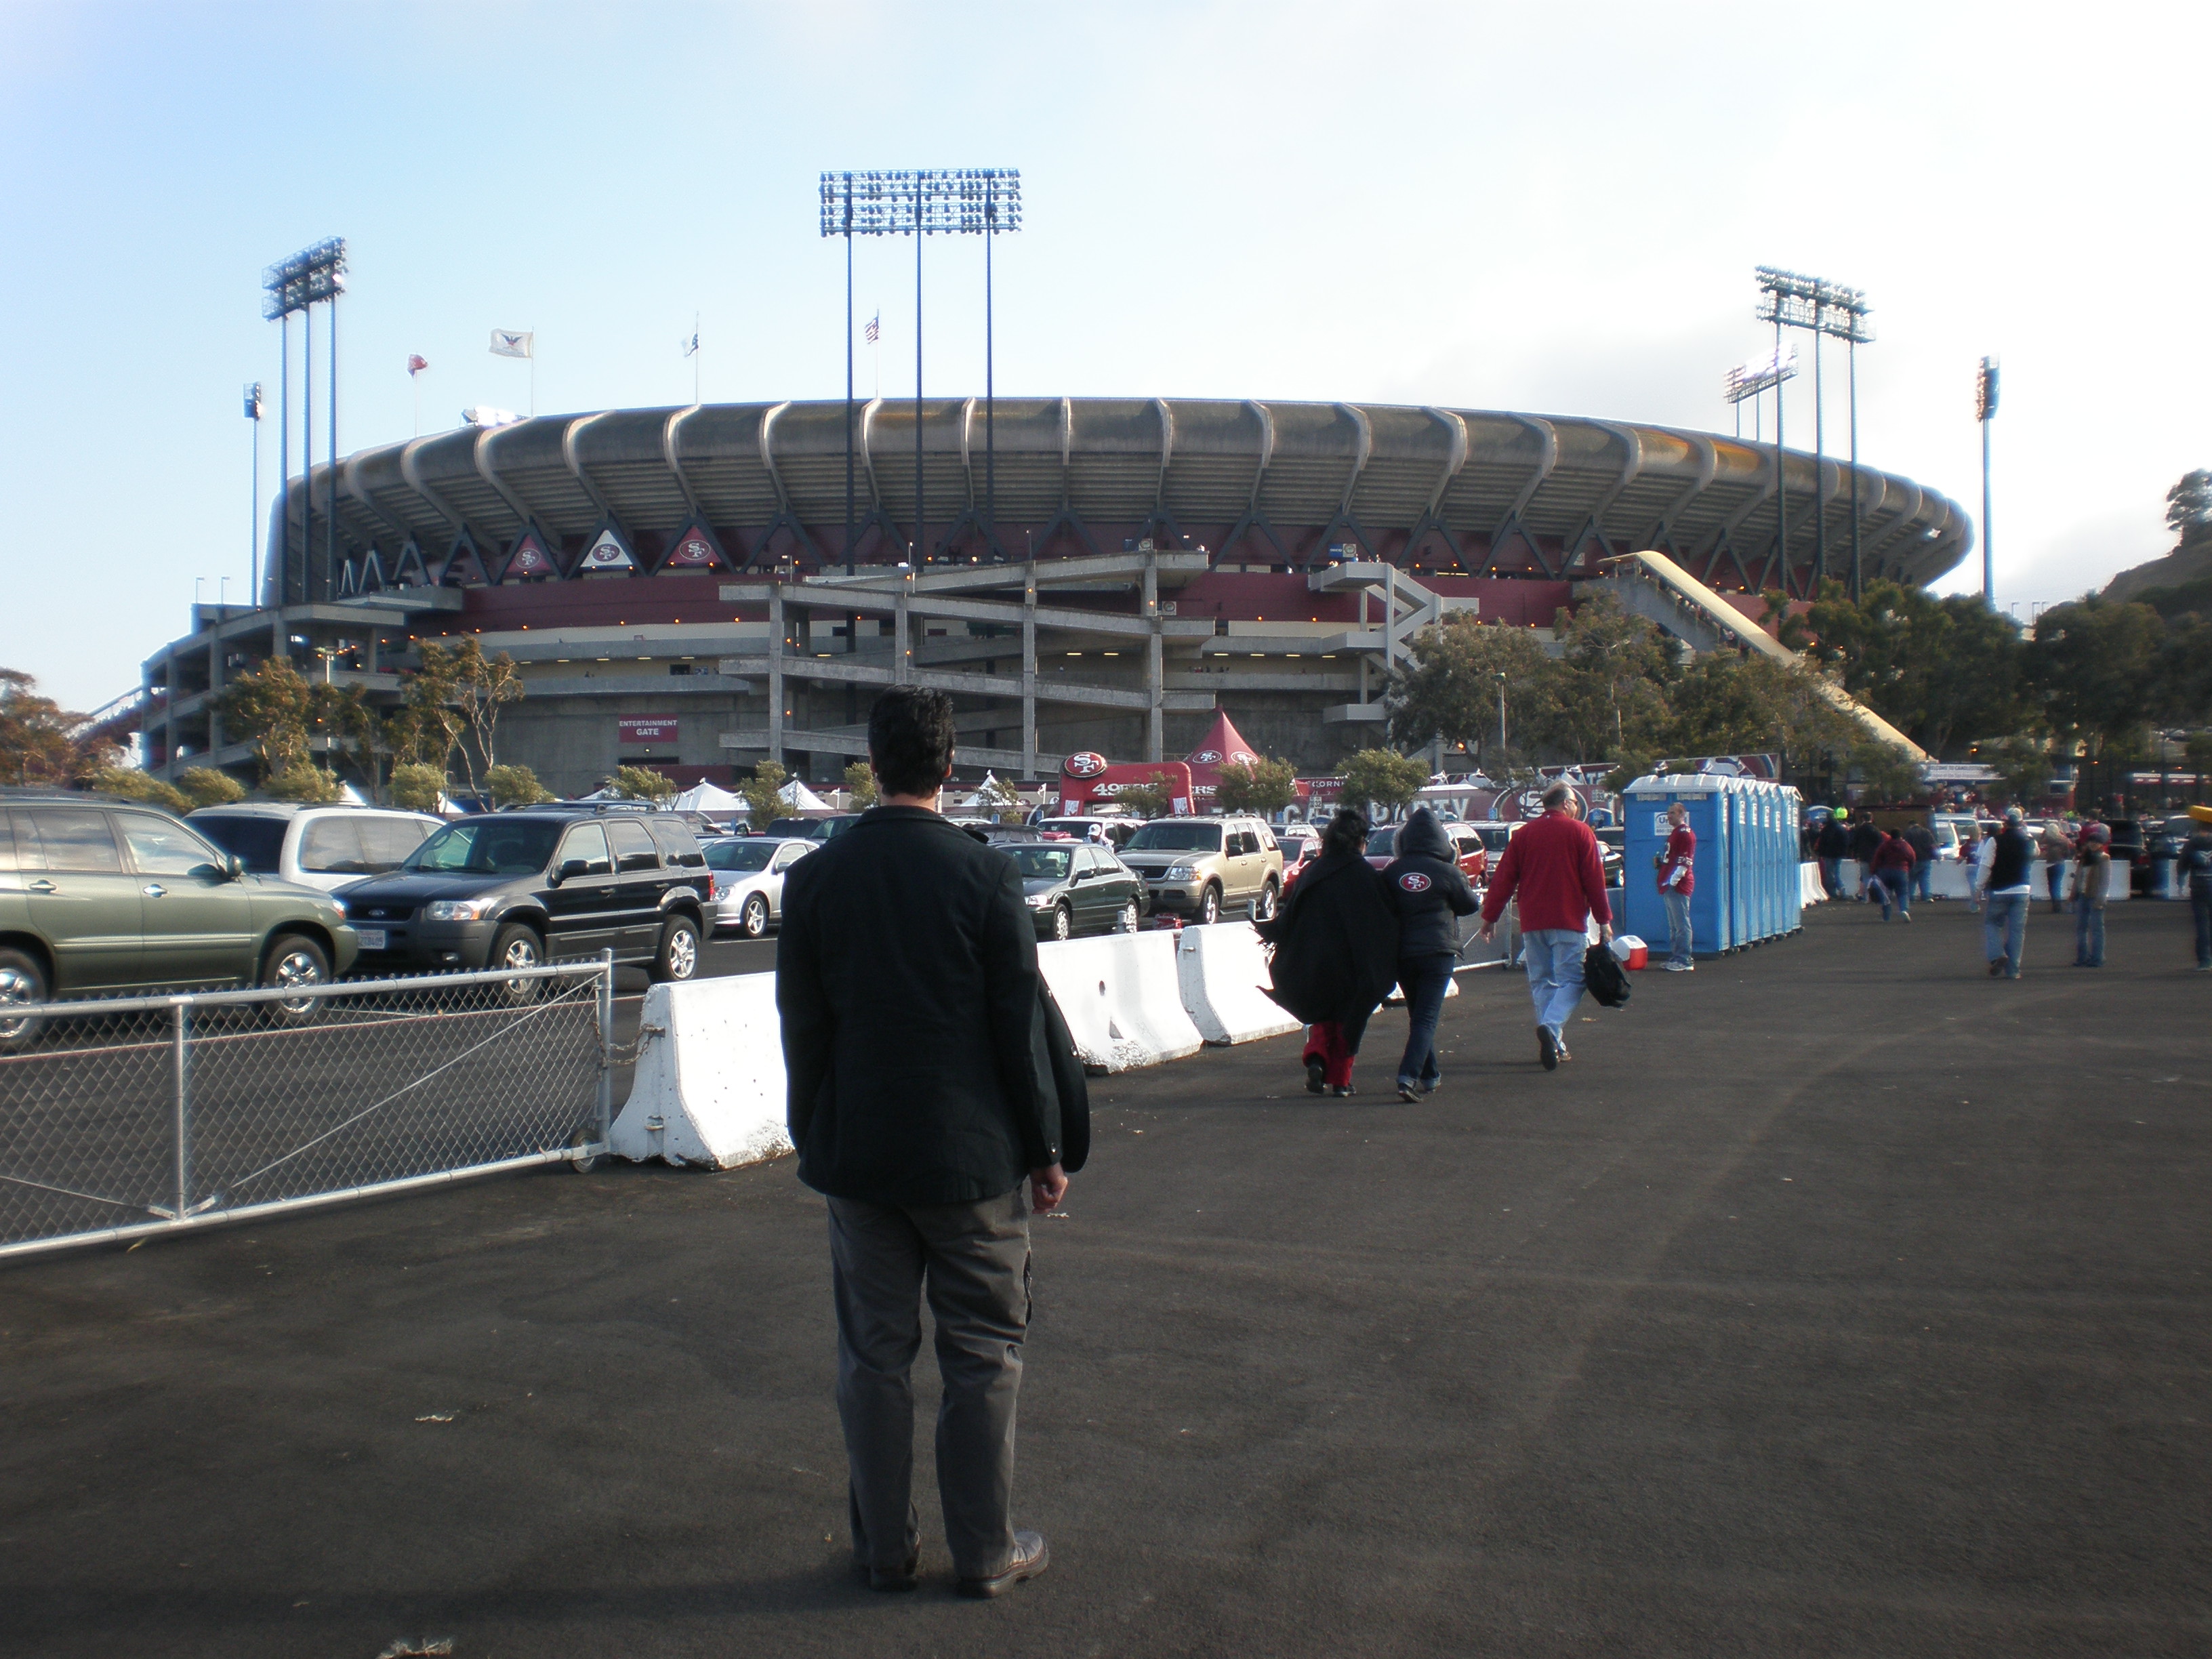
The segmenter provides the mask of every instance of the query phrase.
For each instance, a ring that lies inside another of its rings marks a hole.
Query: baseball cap
[[[2019,823],[2024,821],[2024,811],[2019,805],[2012,805],[2006,808],[2004,814],[2005,820],[2013,823]]]

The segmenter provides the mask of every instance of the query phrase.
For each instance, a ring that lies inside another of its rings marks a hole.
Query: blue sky
[[[831,167],[1004,165],[1024,171],[1025,228],[999,244],[998,386],[1009,392],[1356,398],[1590,414],[1729,429],[1720,374],[1761,349],[1751,268],[1775,262],[1866,288],[1880,340],[1862,355],[1862,454],[1979,508],[1972,372],[1984,352],[2004,360],[1996,471],[1999,600],[2030,610],[2164,550],[2163,490],[2211,456],[2205,336],[2187,306],[2205,270],[2198,80],[2212,33],[2203,6],[1887,5],[1781,12],[1769,6],[1261,4],[1068,6],[0,3],[0,294],[12,394],[0,400],[0,489],[14,538],[0,658],[83,708],[132,685],[141,658],[185,628],[196,576],[243,593],[252,509],[243,382],[276,380],[276,332],[258,315],[261,268],[326,234],[349,238],[353,271],[341,324],[341,447],[404,438],[415,421],[405,356],[422,352],[423,429],[453,425],[464,404],[526,405],[527,368],[487,354],[492,326],[536,330],[539,412],[689,400],[692,375],[678,347],[700,314],[708,399],[830,396],[842,389],[842,264],[815,228],[815,176]],[[946,393],[981,390],[981,250],[939,240],[927,249],[928,386]],[[860,312],[884,311],[883,387],[912,390],[911,245],[862,247]],[[1791,434],[1810,434],[1809,374],[1792,389]],[[1830,376],[1832,442],[1842,434],[1841,374]]]

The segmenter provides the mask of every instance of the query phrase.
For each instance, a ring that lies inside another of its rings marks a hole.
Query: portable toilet
[[[1788,866],[1784,898],[1784,918],[1789,933],[1802,931],[1804,893],[1802,851],[1797,828],[1803,820],[1804,803],[1800,791],[1785,786],[1782,796],[1784,835],[1784,856]]]
[[[1668,837],[1668,809],[1678,802],[1686,808],[1689,826],[1697,838],[1690,915],[1696,954],[1711,954],[1733,948],[1736,937],[1732,927],[1729,872],[1729,779],[1697,775],[1659,775],[1639,779],[1624,793],[1624,927],[1656,946],[1669,936],[1664,905],[1656,885],[1654,860],[1662,854]]]

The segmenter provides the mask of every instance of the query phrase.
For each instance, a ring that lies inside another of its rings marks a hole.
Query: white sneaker
[[[1666,966],[1666,971],[1686,973],[1694,971],[1694,964],[1669,962]]]

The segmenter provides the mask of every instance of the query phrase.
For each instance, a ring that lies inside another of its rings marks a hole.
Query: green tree
[[[416,749],[426,751],[435,744],[435,734],[443,733],[447,748],[436,755],[422,752],[420,757],[446,763],[458,758],[471,792],[479,792],[479,779],[497,763],[496,731],[504,706],[524,696],[525,690],[514,661],[504,652],[487,659],[473,636],[465,636],[451,646],[428,641],[418,642],[419,669],[410,679],[405,699],[410,740]]]
[[[855,759],[844,768],[843,779],[853,810],[864,811],[876,805],[880,798],[880,792],[871,765],[866,759]]]
[[[2088,598],[2055,607],[2039,617],[2027,660],[2027,678],[2040,705],[2041,723],[2064,739],[2079,740],[2093,759],[2124,757],[2140,750],[2148,724],[2163,712],[2155,706],[2160,652],[2166,637],[2166,623],[2149,605]]]
[[[1998,772],[2006,799],[2030,809],[2039,806],[2046,800],[2053,765],[2047,741],[2032,733],[2020,733],[1981,746],[1981,758]]]
[[[1170,775],[1164,771],[1154,773],[1146,782],[1137,784],[1122,784],[1113,796],[1116,804],[1141,817],[1150,819],[1166,816],[1171,809],[1174,798],[1175,781]]]
[[[1340,801],[1363,811],[1371,804],[1393,812],[1409,805],[1428,781],[1431,773],[1426,761],[1411,758],[1388,749],[1370,748],[1357,751],[1345,763]]]
[[[510,764],[491,767],[485,774],[485,785],[495,806],[532,805],[556,799],[553,793],[544,787],[533,771],[528,766]]]
[[[0,779],[18,786],[67,787],[85,771],[108,763],[114,751],[113,745],[101,741],[82,741],[75,734],[83,726],[85,716],[63,709],[53,700],[37,694],[35,678],[21,671],[0,668]]]
[[[663,774],[651,768],[635,766],[621,766],[602,786],[617,798],[651,801],[665,800],[678,793],[678,786]]]
[[[993,775],[977,792],[977,805],[1003,823],[1018,823],[1025,813],[1026,806],[1017,788]]]
[[[1296,794],[1296,770],[1291,763],[1280,759],[1256,759],[1248,763],[1230,763],[1219,767],[1215,805],[1223,811],[1249,811],[1267,815],[1287,807]]]
[[[273,799],[313,805],[327,805],[343,799],[342,785],[333,774],[302,758],[264,783],[264,792]]]
[[[2212,471],[2199,469],[2187,473],[2167,491],[2166,524],[2185,538],[2192,529],[2212,522]]]
[[[784,766],[770,758],[757,763],[750,778],[738,784],[735,790],[747,803],[750,822],[755,829],[764,829],[769,823],[783,814],[783,805],[779,796],[789,776]]]
[[[177,786],[196,807],[225,804],[243,800],[246,792],[239,781],[227,774],[213,768],[189,768],[177,775]]]
[[[438,811],[447,789],[447,777],[442,767],[420,761],[395,765],[390,778],[389,797],[394,805],[426,813]]]
[[[1554,627],[1562,653],[1553,679],[1555,687],[1550,737],[1580,762],[1596,756],[1616,757],[1648,749],[1665,729],[1668,716],[1665,689],[1676,672],[1677,653],[1656,626],[1625,611],[1615,596],[1607,592],[1587,599],[1572,613],[1563,608],[1556,613]]]
[[[233,678],[216,701],[227,734],[234,741],[246,741],[254,750],[264,786],[307,763],[311,751],[309,731],[313,700],[309,686],[287,657],[274,656]]]
[[[1507,758],[1498,752],[1500,689],[1510,701],[1513,729],[1540,729],[1549,720],[1557,672],[1533,630],[1480,622],[1459,614],[1437,627],[1423,630],[1409,641],[1409,663],[1392,671],[1386,684],[1389,739],[1404,749],[1419,748],[1439,738],[1447,746],[1466,745],[1480,765],[1503,766]]]
[[[1765,607],[1759,621],[1785,648],[1802,653],[1810,647],[1812,641],[1804,613],[1792,611],[1790,597],[1780,588],[1770,588],[1761,594]]]
[[[1757,654],[1741,656],[1724,652],[1700,655],[1681,673],[1673,690],[1673,715],[1663,753],[1669,758],[1774,751],[1790,770],[1840,769],[1863,740],[1862,729],[1836,704],[1808,669]]]
[[[183,791],[140,769],[111,765],[96,769],[84,780],[86,787],[98,793],[153,804],[179,814],[191,811],[195,804]]]
[[[2021,696],[2026,653],[2013,623],[1969,595],[1942,598],[1884,580],[1869,583],[1858,602],[1849,600],[1839,583],[1829,581],[1810,612],[1818,659],[1840,672],[1843,687],[1930,752],[1942,753],[1991,733],[2015,730],[2033,715]]]

